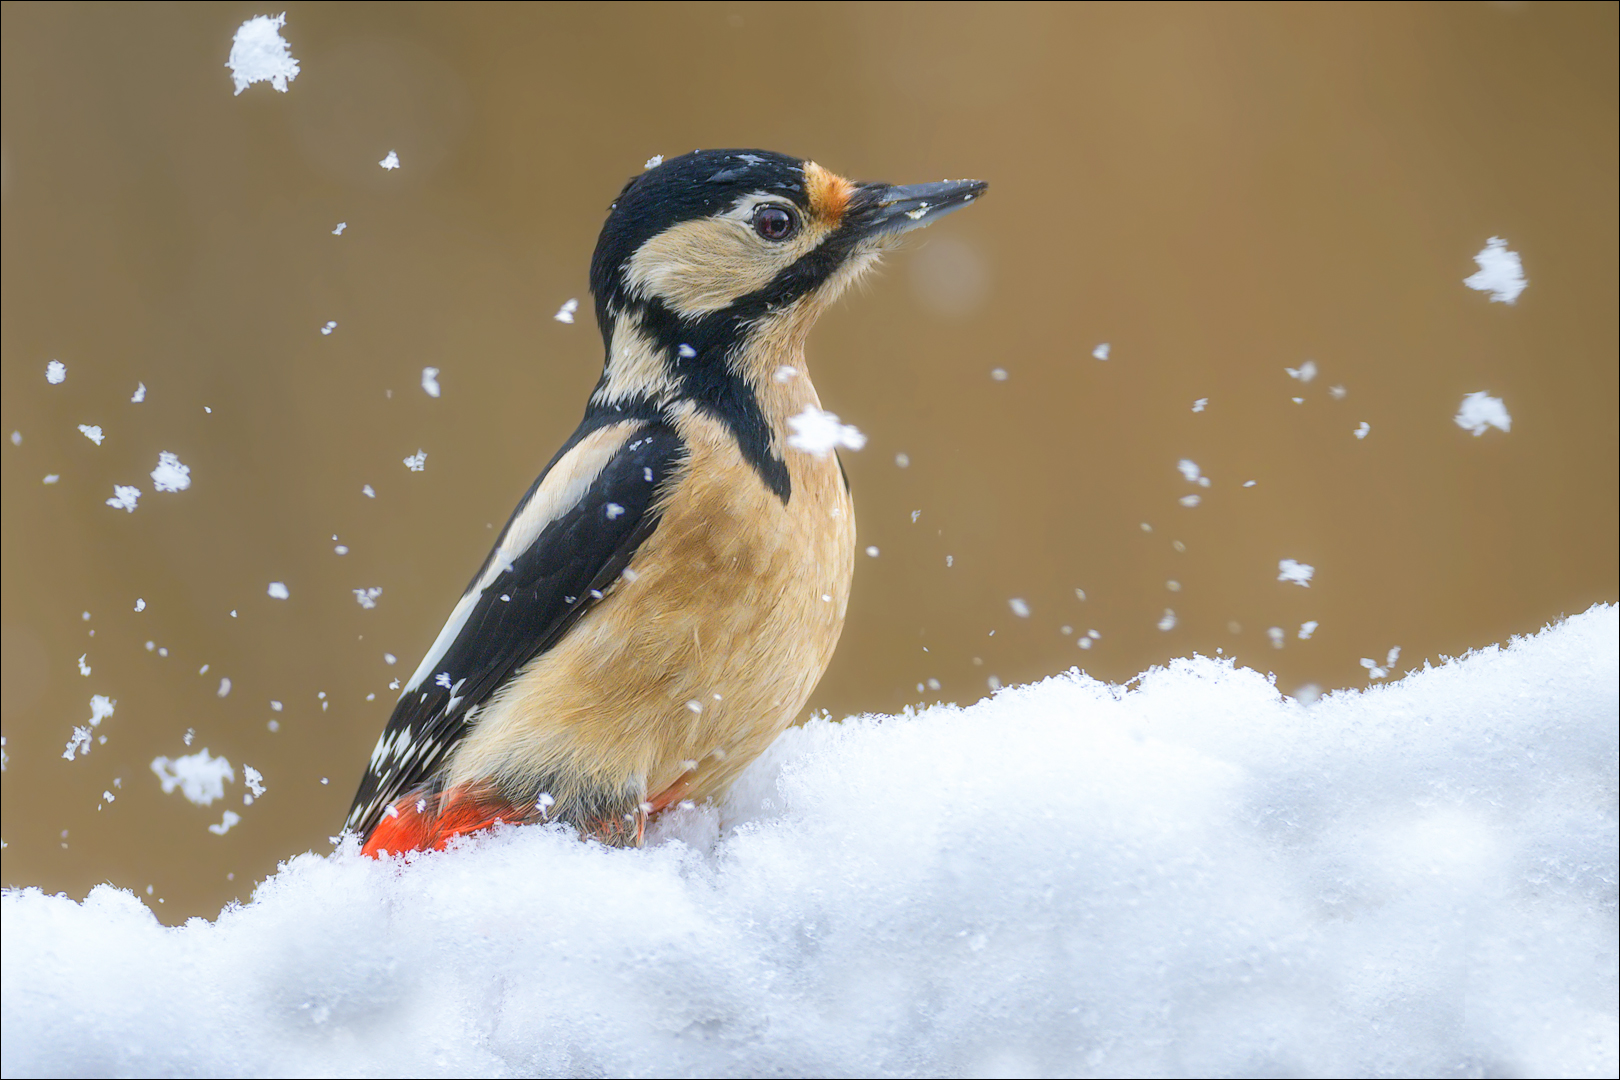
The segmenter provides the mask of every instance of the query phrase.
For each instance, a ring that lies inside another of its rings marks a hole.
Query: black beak
[[[915,185],[899,186],[876,183],[862,184],[857,199],[858,229],[867,236],[903,233],[924,226],[972,202],[988,189],[987,182],[975,180],[959,180]]]

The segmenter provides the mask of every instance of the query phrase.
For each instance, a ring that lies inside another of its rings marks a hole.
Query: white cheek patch
[[[782,203],[780,199],[754,193],[742,197],[725,214],[678,223],[647,241],[629,258],[624,279],[632,294],[648,299],[658,298],[679,315],[697,316],[725,309],[740,298],[765,288],[782,271],[819,245],[830,230],[824,225],[806,220],[795,238],[775,244],[756,235],[750,221],[758,205]]]

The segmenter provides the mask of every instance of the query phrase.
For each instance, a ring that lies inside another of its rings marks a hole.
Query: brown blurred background
[[[1399,669],[1505,639],[1617,595],[1617,11],[1615,4],[1468,4],[1421,6],[293,5],[283,32],[304,69],[285,95],[261,83],[236,98],[224,61],[249,5],[3,6],[3,432],[3,492],[4,882],[81,894],[102,879],[151,893],[164,920],[214,913],[295,852],[328,847],[393,698],[387,682],[412,670],[518,496],[576,422],[602,356],[585,291],[587,262],[608,201],[649,156],[715,146],[764,147],[812,157],[849,176],[902,182],[974,175],[992,183],[985,201],[931,229],[822,322],[810,352],[823,401],[871,439],[847,459],[864,546],[845,640],[812,705],[838,716],[940,699],[959,702],[1077,665],[1111,681],[1196,650],[1276,673],[1281,691],[1367,685],[1360,661],[1401,646]],[[161,791],[148,763],[206,747],[237,766],[224,802],[202,809]],[[1530,287],[1513,307],[1462,286],[1489,236],[1522,253]],[[1465,393],[1501,396],[1513,429],[1474,438],[1451,421]],[[89,757],[60,757],[94,693],[118,701]],[[193,469],[190,491],[158,495],[146,475],[166,449]],[[1309,589],[1276,580],[1282,557],[1317,568]],[[146,491],[134,514],[105,506],[116,482]],[[242,764],[261,770],[269,792],[243,808]],[[205,830],[228,807],[244,820],[224,838]],[[570,296],[584,301],[577,326],[551,318]],[[423,367],[441,368],[442,398],[422,392]],[[1182,457],[1213,479],[1206,489],[1181,478]],[[1310,358],[1321,373],[1307,384],[1284,373]],[[66,383],[46,384],[48,360],[67,364]],[[371,611],[350,590],[381,587]],[[76,426],[106,429],[98,448]]]

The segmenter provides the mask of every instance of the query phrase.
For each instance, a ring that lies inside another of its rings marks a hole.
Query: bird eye
[[[752,223],[756,232],[765,239],[778,242],[788,239],[797,231],[798,223],[797,215],[782,207],[775,205],[765,205],[758,208],[753,216]]]

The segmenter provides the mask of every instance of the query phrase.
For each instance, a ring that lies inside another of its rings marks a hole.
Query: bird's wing
[[[552,646],[613,585],[637,549],[659,524],[659,488],[684,458],[684,443],[672,428],[662,423],[637,420],[581,429],[540,476],[515,511],[497,543],[403,691],[370,760],[345,825],[367,837],[387,807],[432,776],[470,729],[470,716],[529,661]]]

